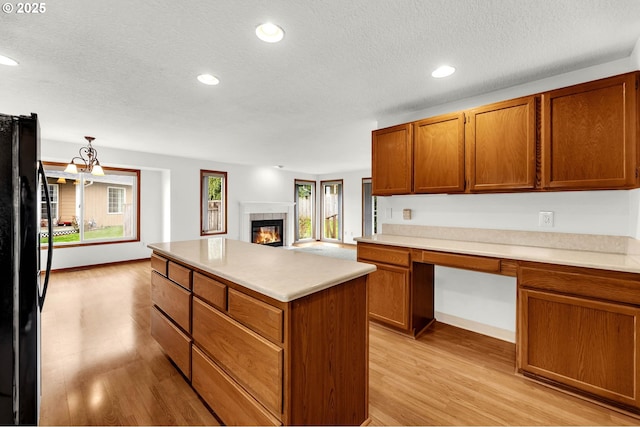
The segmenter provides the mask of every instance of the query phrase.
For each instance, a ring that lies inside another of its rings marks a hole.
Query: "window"
[[[53,205],[53,246],[72,246],[88,244],[139,241],[139,196],[140,170],[120,169],[103,167],[106,176],[96,176],[84,173],[74,174],[64,172],[65,164],[43,163],[49,187],[55,189],[50,194]],[[41,221],[42,230],[46,232],[45,221]],[[46,218],[46,207],[43,207],[43,218]],[[42,243],[47,244],[49,239],[43,238]]]
[[[107,187],[108,196],[108,214],[123,214],[123,207],[125,203],[126,193],[126,189],[122,187]]]
[[[296,241],[315,239],[315,226],[314,228],[315,218],[314,212],[315,206],[315,181],[295,180],[295,207],[296,233],[295,237]]]
[[[363,236],[369,236],[377,233],[377,196],[372,196],[372,182],[371,178],[363,178],[362,183],[362,195],[363,199],[362,201],[363,207],[362,211],[363,215],[362,224],[362,232]]]
[[[323,191],[322,200],[323,221],[322,228],[322,239],[332,241],[343,241],[342,230],[342,190],[343,180],[336,180],[334,181],[321,181],[322,193]]]
[[[52,220],[55,222],[58,217],[58,204],[59,184],[48,184],[48,189],[51,207],[51,212]],[[41,222],[42,226],[46,226],[47,216],[46,196],[43,187],[40,191],[41,199]]]
[[[227,223],[226,225],[227,210],[226,201],[227,193],[227,172],[200,170],[201,194],[201,235],[222,234],[226,233]]]

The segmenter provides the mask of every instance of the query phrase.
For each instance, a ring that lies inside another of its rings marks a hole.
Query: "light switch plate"
[[[554,212],[550,211],[540,211],[539,214],[539,221],[538,226],[541,227],[553,227],[554,225]]]

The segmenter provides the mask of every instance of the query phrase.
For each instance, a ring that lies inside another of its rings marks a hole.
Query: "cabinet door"
[[[377,270],[369,275],[368,282],[369,314],[371,318],[401,329],[407,329],[410,327],[409,323],[410,305],[409,270],[401,268],[376,264]]]
[[[372,195],[382,195],[407,194],[411,192],[412,165],[412,124],[404,124],[371,132],[372,133]]]
[[[636,74],[632,73],[548,92],[542,95],[542,175],[544,187],[554,189],[587,189],[628,188],[634,186],[636,182],[637,131]]]
[[[519,289],[520,338],[519,359],[523,371],[586,391],[609,400],[637,407],[640,403],[638,392],[640,370],[636,369],[640,361],[639,355],[640,345],[639,335],[640,308],[576,297],[525,289]]]
[[[464,116],[461,112],[422,120],[413,124],[414,152],[414,193],[448,193],[463,192],[465,187],[464,178]]]
[[[472,192],[491,191],[506,191],[531,189],[535,188],[536,163],[536,96],[530,96],[484,106],[467,112],[466,139],[469,149],[469,187]]]

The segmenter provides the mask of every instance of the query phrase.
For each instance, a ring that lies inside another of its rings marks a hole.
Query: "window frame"
[[[228,173],[225,171],[219,171],[200,169],[200,222],[199,226],[200,230],[200,236],[210,236],[227,234],[228,202],[227,204],[228,196],[227,192],[228,182]],[[221,221],[222,229],[218,231],[211,231],[205,230],[205,211],[208,211],[208,190],[206,195],[205,192],[205,178],[211,177],[209,176],[221,177],[223,182],[222,183],[221,191],[222,219]]]
[[[323,241],[337,243],[344,243],[344,179],[333,179],[331,180],[326,180],[320,181],[321,199],[321,205],[320,210],[321,214],[319,219],[321,222],[320,239]],[[334,239],[325,236],[325,211],[326,207],[325,192],[325,187],[331,185],[340,185],[340,193],[338,199],[338,211],[339,218],[338,222],[339,232],[339,237]]]
[[[137,169],[120,168],[104,166],[101,166],[108,176],[109,172],[124,172],[129,175],[135,176],[135,197],[132,198],[132,203],[135,203],[135,213],[136,217],[134,221],[135,230],[134,235],[129,238],[124,237],[122,238],[105,240],[105,239],[94,241],[93,240],[68,243],[60,243],[52,245],[55,249],[90,246],[129,243],[140,241],[140,204],[141,196],[140,192],[141,186],[141,171]],[[46,175],[47,171],[47,167],[53,167],[62,172],[68,164],[59,162],[41,161]],[[49,243],[41,242],[41,249],[47,249]],[[81,204],[84,204],[84,194],[82,197]]]

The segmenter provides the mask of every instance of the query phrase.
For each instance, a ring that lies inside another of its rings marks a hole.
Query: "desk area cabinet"
[[[439,250],[422,248],[421,238],[379,236],[358,239],[358,260],[375,264],[377,268],[369,283],[369,316],[371,320],[413,337],[419,335],[434,319],[434,266],[438,265],[509,276],[517,277],[516,328],[516,369],[525,376],[640,414],[640,272],[620,271],[538,262],[511,258],[511,253],[526,254],[524,247],[509,248],[501,245],[480,244],[486,252],[493,252],[495,256],[478,255],[478,246],[470,242],[452,243],[437,239],[433,245],[444,248]],[[556,254],[551,250],[536,248],[531,251],[553,259]],[[415,242],[420,246],[402,246],[388,243],[400,241]],[[619,265],[636,265],[620,254]],[[594,259],[594,254],[589,252],[588,259]],[[457,248],[449,252],[445,247]]]

